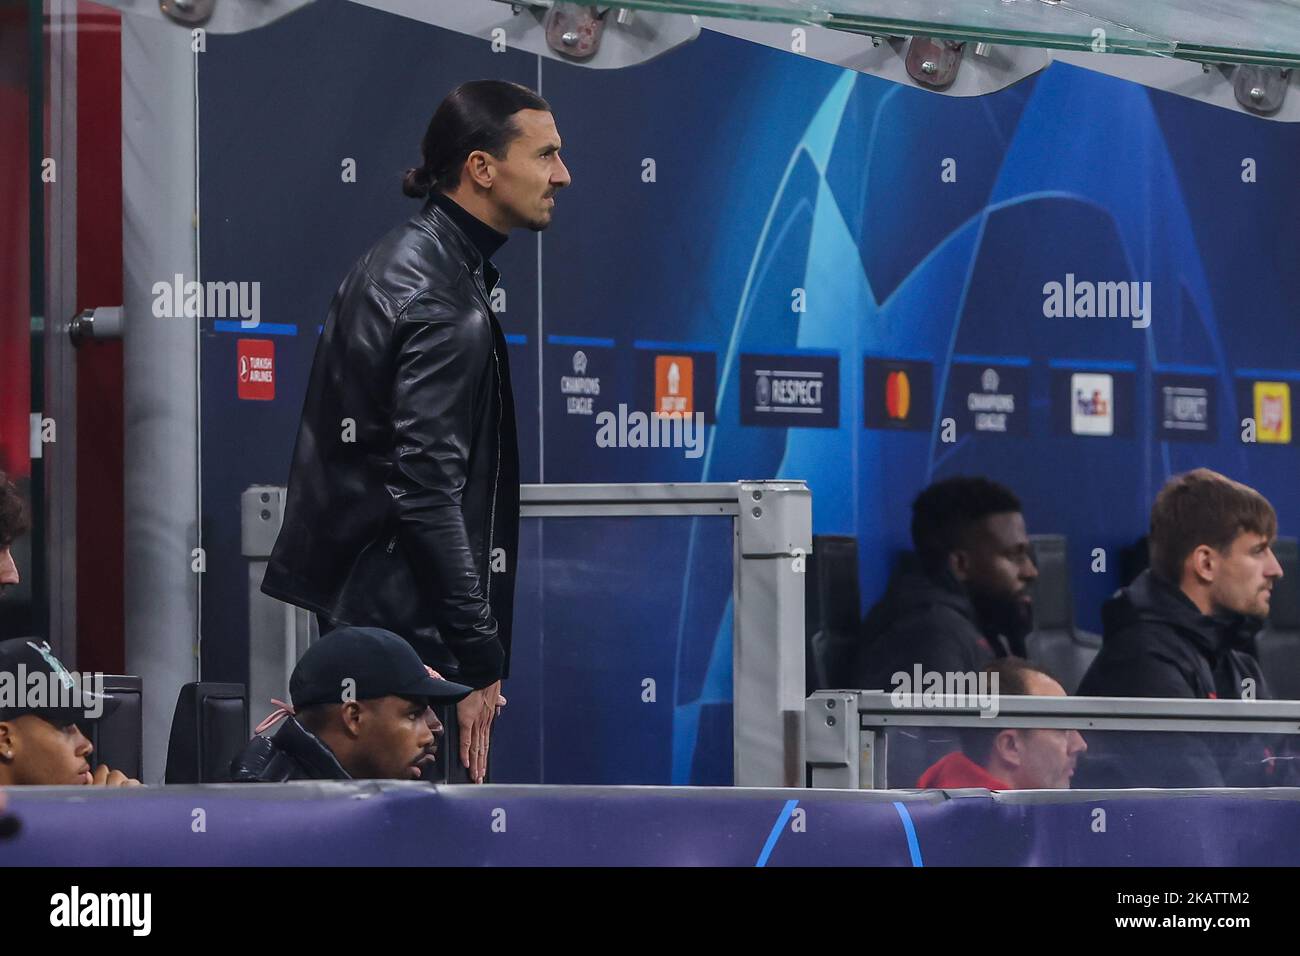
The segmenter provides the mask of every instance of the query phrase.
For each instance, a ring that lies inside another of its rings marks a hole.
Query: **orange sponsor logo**
[[[689,415],[694,414],[693,371],[693,360],[690,356],[667,355],[658,355],[655,359],[655,385],[654,412],[660,415],[682,414]]]

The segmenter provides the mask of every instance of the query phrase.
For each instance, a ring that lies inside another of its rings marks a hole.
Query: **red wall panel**
[[[28,106],[28,29],[25,5],[0,5],[0,246],[0,468],[12,477],[30,476],[29,437],[30,385],[29,217]]]
[[[77,376],[77,546],[78,667],[121,674],[125,662],[123,582],[123,375],[121,342],[86,342],[79,350]],[[122,304],[122,206],[121,177],[120,14],[91,2],[78,4],[77,217],[77,296],[79,309]]]

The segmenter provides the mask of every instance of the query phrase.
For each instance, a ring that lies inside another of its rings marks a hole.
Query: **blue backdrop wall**
[[[946,99],[714,33],[640,68],[595,73],[336,0],[324,0],[245,36],[211,36],[199,62],[202,279],[260,282],[261,325],[203,320],[204,676],[246,680],[248,600],[239,546],[239,492],[252,483],[284,483],[317,333],[339,280],[372,242],[419,207],[399,189],[436,103],[461,80],[496,76],[538,88],[552,105],[572,179],[545,234],[516,233],[498,254],[526,482],[807,479],[814,493],[814,531],[859,536],[863,601],[875,600],[906,537],[910,498],[931,479],[959,473],[990,474],[1022,495],[1031,531],[1067,534],[1079,623],[1096,629],[1100,602],[1118,584],[1118,551],[1143,534],[1150,500],[1168,474],[1205,464],[1259,487],[1277,506],[1283,531],[1295,528],[1297,450],[1290,440],[1291,393],[1300,381],[1300,283],[1292,234],[1300,209],[1294,166],[1300,132],[1060,64],[995,96]],[[530,521],[521,548],[520,608],[508,716],[500,725],[495,770],[502,782],[730,782],[730,530],[723,521]],[[677,364],[676,393],[708,417],[704,451],[600,447],[595,414],[620,407],[650,411],[666,392],[668,365]],[[1046,316],[1044,287],[1049,283],[1139,282],[1146,316]],[[240,357],[273,353],[273,399],[240,379]],[[573,377],[600,380],[592,405],[568,402]],[[1241,419],[1257,417],[1260,442],[1243,443]],[[803,381],[801,412],[781,403]],[[1093,548],[1106,550],[1107,570],[1093,572]]]

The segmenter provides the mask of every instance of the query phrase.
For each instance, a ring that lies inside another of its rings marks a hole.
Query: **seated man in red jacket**
[[[962,749],[947,755],[928,768],[918,780],[917,787],[931,789],[982,788],[992,790],[1038,789],[1068,789],[1079,758],[1088,748],[1081,734],[1074,730],[1004,728],[1000,729],[972,728],[961,733]],[[996,675],[998,695],[1035,696],[1066,696],[1064,689],[1056,680],[1019,658],[1005,657],[989,665],[984,672]]]

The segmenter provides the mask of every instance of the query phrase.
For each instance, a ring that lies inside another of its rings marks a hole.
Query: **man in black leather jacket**
[[[491,724],[501,704],[500,683],[508,674],[519,508],[519,471],[514,410],[505,340],[488,298],[500,275],[488,259],[516,227],[539,231],[550,225],[556,191],[570,183],[550,107],[533,92],[515,84],[485,79],[460,85],[437,109],[422,143],[423,165],[408,171],[402,188],[409,196],[428,197],[421,211],[383,238],[360,259],[337,291],[317,347],[290,471],[284,521],[263,581],[264,593],[318,613],[324,631],[343,624],[383,627],[407,639],[426,663],[476,690],[458,705],[454,726],[461,764],[476,783],[485,780]]]
[[[295,668],[289,684],[293,707],[284,709],[285,721],[273,736],[257,735],[231,764],[231,779],[236,782],[281,782],[293,780],[420,779],[436,753],[442,727],[430,707],[459,701],[471,692],[468,687],[443,680],[418,658],[411,646],[400,637],[380,628],[338,628],[311,645]]]

